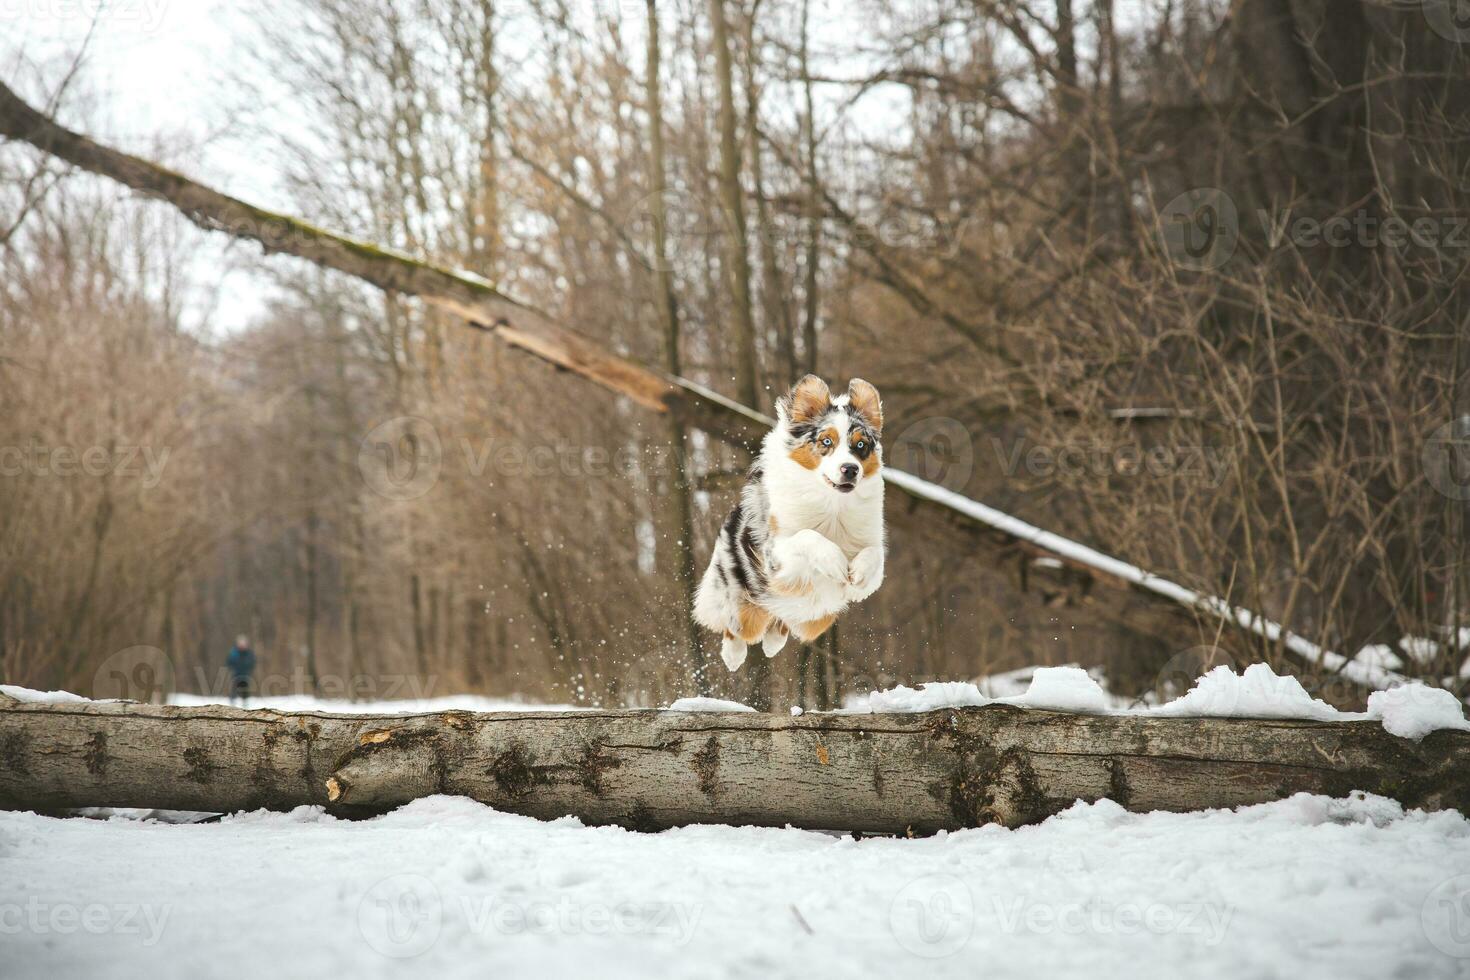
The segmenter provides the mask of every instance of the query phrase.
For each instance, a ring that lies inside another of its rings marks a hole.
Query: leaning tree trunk
[[[481,714],[455,711],[416,715],[353,715],[150,705],[129,702],[21,703],[0,696],[0,807],[52,811],[92,805],[226,812],[316,804],[345,815],[376,813],[434,793],[463,795],[511,812],[652,829],[702,822],[917,834],[995,823],[1013,827],[1042,820],[1079,800],[1112,799],[1132,811],[1185,811],[1265,802],[1301,792],[1341,795],[1363,789],[1420,807],[1470,809],[1470,732],[1440,730],[1417,743],[1389,735],[1378,723],[1076,715],[996,705],[912,714],[807,714],[796,717],[743,713],[640,711]]]

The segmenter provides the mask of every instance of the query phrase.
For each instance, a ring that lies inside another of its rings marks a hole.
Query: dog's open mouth
[[[824,476],[824,478],[829,485],[841,493],[851,493],[855,488],[856,482],[837,483]]]

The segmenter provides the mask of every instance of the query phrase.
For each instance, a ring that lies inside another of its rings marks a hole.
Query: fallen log
[[[1470,809],[1470,731],[1436,731],[1418,743],[1390,735],[1377,723],[1067,714],[1002,705],[937,710],[921,714],[806,714],[794,717],[749,713],[614,711],[369,715],[149,705],[131,702],[24,703],[0,698],[0,808],[53,812],[92,805],[222,812],[318,805],[346,816],[378,813],[431,794],[464,795],[506,811],[547,819],[572,814],[587,822],[651,830],[698,822],[921,834],[994,823],[1012,827],[1040,821],[1079,800],[1111,799],[1132,811],[1185,811],[1259,803],[1303,792],[1340,796],[1362,789],[1417,807]]]

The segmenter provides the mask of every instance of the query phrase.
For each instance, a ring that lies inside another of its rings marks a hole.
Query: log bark
[[[995,823],[1013,827],[1040,821],[1080,800],[1112,799],[1132,811],[1184,811],[1259,803],[1303,792],[1341,796],[1359,789],[1391,797],[1410,807],[1470,809],[1470,732],[1439,730],[1418,743],[1390,736],[1378,723],[1076,715],[996,705],[912,714],[806,714],[795,718],[762,714],[625,711],[481,714],[458,711],[413,715],[354,715],[151,705],[130,702],[22,703],[0,697],[0,807],[51,812],[86,806],[140,807],[220,812],[319,805],[342,815],[369,815],[438,793],[467,796],[503,810],[548,819],[572,814],[589,823],[652,830],[698,822],[921,834]]]
[[[692,381],[634,362],[559,324],[543,312],[510,297],[482,277],[437,266],[386,248],[316,227],[297,218],[262,209],[135,156],[110,148],[64,127],[0,83],[0,136],[21,140],[74,165],[171,204],[200,227],[258,243],[266,253],[291,254],[389,291],[416,296],[519,350],[626,397],[653,411],[672,414],[677,425],[698,427],[715,438],[753,450],[774,420]],[[1117,561],[1079,560],[1075,549],[1049,547],[1045,531],[1020,526],[1005,515],[986,519],[953,504],[943,489],[888,467],[884,474],[901,494],[888,509],[887,518],[897,526],[951,527],[997,567],[1041,556],[1066,572],[1069,598],[1136,632],[1187,645],[1218,634],[1220,644],[1249,655],[1276,644],[1285,627],[1211,596],[1195,596],[1147,572],[1128,579],[1110,571]],[[1403,680],[1386,671],[1347,664],[1345,659],[1306,643],[1287,643],[1286,651],[1310,667],[1340,671],[1345,678],[1368,690]]]

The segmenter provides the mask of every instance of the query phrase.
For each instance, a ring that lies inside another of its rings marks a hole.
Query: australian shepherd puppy
[[[721,657],[732,672],[743,664],[749,643],[761,642],[765,656],[772,657],[784,646],[790,633],[805,644],[818,638],[849,604],[869,597],[883,581],[885,552],[880,438],[883,422],[879,392],[868,382],[854,378],[845,393],[834,397],[819,376],[807,375],[777,403],[778,424],[766,436],[739,503],[724,522],[694,603],[695,620],[723,637]]]

